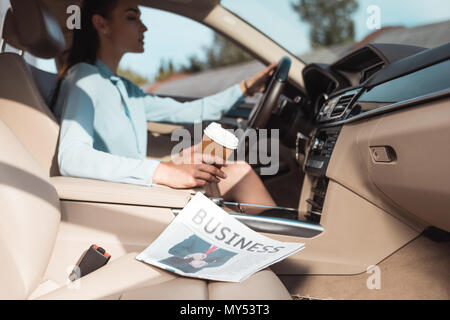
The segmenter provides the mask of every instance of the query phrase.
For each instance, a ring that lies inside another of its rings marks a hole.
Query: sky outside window
[[[299,14],[292,9],[291,3],[299,3],[299,0],[223,0],[220,3],[225,7],[253,25],[293,53],[299,55],[311,50],[309,43],[309,26],[307,23],[300,21]],[[392,26],[401,26],[410,27],[448,20],[450,19],[450,1],[445,0],[357,0],[358,8],[355,13],[351,16],[354,22],[355,28],[355,40],[359,41],[375,30],[368,29],[367,25],[367,21],[370,14],[366,12],[369,7],[374,5],[380,8],[381,27]]]

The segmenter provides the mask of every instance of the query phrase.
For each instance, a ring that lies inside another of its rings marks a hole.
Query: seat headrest
[[[7,13],[6,13],[3,26],[3,30],[2,37],[5,41],[7,43],[17,49],[21,50],[25,50],[25,49],[20,43],[15,30],[14,25],[11,9],[8,9]]]
[[[65,41],[63,33],[57,20],[50,11],[46,5],[39,0],[11,0],[12,13],[9,9],[5,19],[3,37],[7,43],[19,49],[27,51],[33,55],[40,58],[47,59],[55,57],[62,53],[65,48]]]

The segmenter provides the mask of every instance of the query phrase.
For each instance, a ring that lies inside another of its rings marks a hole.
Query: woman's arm
[[[189,102],[179,102],[171,98],[161,98],[150,94],[146,94],[141,91],[140,95],[145,101],[145,109],[147,121],[165,121],[173,123],[193,123],[200,122],[204,120],[217,120],[234,106],[243,100],[243,93],[239,85],[237,84],[219,93]]]
[[[165,121],[173,123],[194,123],[206,120],[218,120],[233,107],[244,100],[244,96],[252,95],[257,92],[261,92],[265,89],[267,82],[274,73],[277,63],[273,63],[248,79],[242,81],[223,91],[213,95],[196,100],[182,103],[170,98],[161,98],[154,95],[144,93],[141,89],[129,82],[127,83],[135,88],[131,91],[136,91],[135,96],[145,99],[145,108],[147,121]]]
[[[99,151],[93,148],[94,136],[94,112],[97,94],[95,82],[101,80],[96,77],[97,70],[92,66],[83,64],[76,73],[71,75],[73,79],[68,79],[69,85],[65,102],[64,112],[61,126],[58,156],[58,162],[60,171],[63,175],[68,176],[97,179],[108,181],[147,185],[151,185],[153,173],[160,162],[155,160],[127,158]]]

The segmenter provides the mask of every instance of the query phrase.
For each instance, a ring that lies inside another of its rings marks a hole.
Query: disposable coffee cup
[[[225,161],[230,157],[233,151],[237,149],[239,141],[237,137],[232,133],[224,129],[219,123],[213,122],[204,130],[204,134],[202,140],[202,153],[205,154],[221,158]]]

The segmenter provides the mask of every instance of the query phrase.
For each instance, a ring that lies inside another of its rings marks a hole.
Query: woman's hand
[[[167,162],[161,162],[156,169],[153,175],[153,183],[165,185],[174,188],[187,188],[202,187],[209,183],[216,183],[220,182],[220,178],[225,179],[226,175],[220,168],[227,164],[220,158],[208,155],[204,155],[198,152],[199,148],[198,145],[184,150],[177,156],[172,158],[172,160]]]
[[[275,71],[278,64],[277,62],[274,62],[265,69],[255,75],[247,80],[243,80],[240,84],[241,91],[243,92],[245,96],[250,96],[258,92],[264,92],[265,88],[268,81]]]

